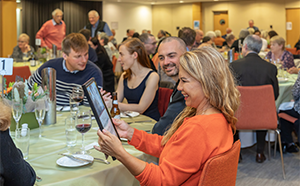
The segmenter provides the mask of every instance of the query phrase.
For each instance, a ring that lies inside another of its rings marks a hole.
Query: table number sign
[[[1,76],[8,75],[12,75],[13,71],[13,59],[11,58],[0,58],[0,74]]]

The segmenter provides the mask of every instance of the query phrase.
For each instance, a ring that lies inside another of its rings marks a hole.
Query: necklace
[[[201,115],[205,115],[203,114],[209,109],[213,107],[211,106],[208,107],[202,111]]]

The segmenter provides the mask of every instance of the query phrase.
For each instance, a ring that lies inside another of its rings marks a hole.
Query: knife
[[[62,154],[58,154],[64,156],[65,156],[73,160],[78,161],[91,163],[94,161],[86,159],[77,157],[72,155]]]

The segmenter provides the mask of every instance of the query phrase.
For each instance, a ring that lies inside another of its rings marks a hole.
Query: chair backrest
[[[22,66],[20,67],[13,67],[13,75],[9,76],[4,76],[5,79],[6,77],[6,81],[7,87],[10,82],[15,82],[16,76],[18,76],[22,78],[24,79],[22,80],[28,79],[31,75],[30,69],[29,66]]]
[[[261,86],[239,86],[237,87],[241,95],[240,99],[241,101],[240,105],[235,115],[238,120],[236,124],[237,130],[258,130],[271,129],[275,130],[277,127],[277,115],[276,111],[275,100],[272,85],[263,85]]]
[[[198,186],[235,186],[237,173],[240,150],[241,145],[240,140],[237,140],[233,145],[231,149],[221,154],[215,156],[207,160],[202,171],[200,179]]]
[[[296,118],[287,114],[282,112],[283,113],[280,113],[279,112],[278,117],[286,120],[292,123],[295,123],[296,120],[297,122],[298,118]]]
[[[163,116],[168,107],[169,101],[170,101],[170,97],[173,91],[172,89],[159,87],[158,100],[158,109],[161,116]]]
[[[298,54],[297,53],[297,48],[285,48],[286,50],[290,52],[294,55]]]
[[[114,55],[112,58],[113,70],[114,73],[115,71],[115,70],[117,62],[117,59]]]

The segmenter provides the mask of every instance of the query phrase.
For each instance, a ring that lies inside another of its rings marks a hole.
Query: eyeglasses
[[[19,43],[25,43],[27,41],[22,41],[18,40]]]

